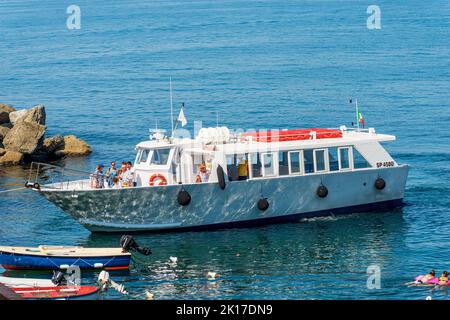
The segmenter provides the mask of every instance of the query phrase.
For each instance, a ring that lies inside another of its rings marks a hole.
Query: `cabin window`
[[[305,173],[314,173],[314,157],[313,150],[311,149],[307,150],[305,150],[303,151],[304,159],[304,169]]]
[[[140,155],[137,162],[138,164],[142,163],[146,163],[149,155],[150,151],[149,149],[141,149],[140,154]]]
[[[271,176],[275,175],[274,155],[274,153],[263,153],[262,155],[263,171],[263,175],[266,176]]]
[[[347,170],[351,168],[350,165],[350,148],[348,147],[341,147],[343,148],[338,148],[339,152],[339,169],[342,170]]]
[[[227,169],[229,181],[245,180],[248,179],[248,158],[247,154],[242,154],[238,155],[234,154],[236,155],[229,155],[226,157],[227,161]]]
[[[292,151],[290,152],[289,153],[289,158],[290,170],[290,174],[300,174],[301,172],[301,168],[300,163],[301,165],[300,156],[300,152],[298,151]]]
[[[327,169],[326,165],[325,156],[326,149],[316,149],[315,151],[314,149],[315,169],[314,167],[315,172],[326,171]]]
[[[170,154],[170,148],[165,148],[163,149],[157,149],[153,150],[153,153],[151,163],[153,165],[165,165],[168,163],[168,159]]]
[[[262,167],[259,153],[252,153],[251,155],[250,153],[251,163],[251,168],[252,178],[257,178],[262,177]]]
[[[367,168],[371,167],[371,166],[365,158],[354,148],[353,149],[353,156],[354,168],[356,169]]]
[[[289,175],[289,165],[288,152],[284,151],[280,151],[279,154],[278,158],[279,166],[279,175]]]
[[[329,170],[332,171],[338,171],[339,169],[338,150],[338,148],[328,148],[329,166]]]

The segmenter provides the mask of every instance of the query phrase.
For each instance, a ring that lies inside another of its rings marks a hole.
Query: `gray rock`
[[[16,111],[9,113],[9,121],[14,125],[20,121],[35,122],[42,125],[45,125],[46,117],[45,107],[41,105],[37,105],[30,109],[24,109],[17,111]]]
[[[1,142],[10,130],[9,128],[2,126],[0,126],[0,140]]]
[[[6,123],[9,122],[9,115],[12,111],[13,112],[17,110],[8,105],[4,104],[0,104],[0,124]]]
[[[43,143],[43,151],[47,153],[48,154],[53,154],[55,150],[59,149],[64,147],[64,138],[60,135],[56,135],[58,136],[55,136],[45,139]]]
[[[39,124],[34,122],[21,121],[15,123],[14,127],[9,131],[3,141],[4,146],[7,151],[12,151],[19,152],[25,154],[32,154],[37,150],[41,149],[43,144],[45,132],[45,126]]]
[[[12,123],[8,122],[2,124],[0,124],[0,127],[4,127],[10,129],[13,127]]]
[[[9,166],[18,165],[22,163],[23,161],[24,155],[21,153],[13,151],[7,151],[1,156],[0,157],[0,166]]]

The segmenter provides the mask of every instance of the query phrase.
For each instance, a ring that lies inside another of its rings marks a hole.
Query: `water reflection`
[[[199,232],[156,234],[139,234],[134,236],[139,244],[153,248],[153,254],[148,257],[138,256],[130,273],[136,277],[132,284],[133,290],[140,291],[147,289],[163,299],[210,298],[281,298],[310,298],[325,290],[324,299],[338,292],[357,292],[361,296],[373,297],[373,293],[366,290],[366,268],[374,263],[384,268],[398,268],[395,255],[398,250],[404,249],[403,241],[405,229],[402,212],[361,214],[330,219],[316,219],[302,223],[275,225],[254,229],[235,229],[210,232]],[[116,246],[121,235],[92,234],[79,244],[89,246]],[[217,272],[220,276],[214,281],[207,280],[206,273],[210,271]],[[168,261],[170,256],[178,257],[177,263],[173,264]]]

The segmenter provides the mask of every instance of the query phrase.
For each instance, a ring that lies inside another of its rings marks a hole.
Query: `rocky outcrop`
[[[0,166],[9,166],[18,165],[22,163],[24,158],[24,156],[22,153],[13,151],[6,151],[0,158]]]
[[[0,104],[0,124],[7,123],[11,122],[10,121],[9,114],[16,111],[16,109],[8,105],[4,104]]]
[[[92,151],[91,147],[84,141],[80,139],[73,135],[69,135],[64,137],[64,141],[62,145],[62,146],[55,150],[54,154],[56,157],[73,156],[81,156],[90,154]]]
[[[45,125],[46,117],[45,107],[41,105],[37,105],[30,109],[25,109],[17,111],[11,112],[9,114],[9,118],[10,122],[14,125],[19,122],[24,121],[29,122],[33,122],[37,123],[41,125]]]
[[[19,152],[24,154],[29,155],[33,154],[34,152],[42,147],[44,138],[45,130],[45,126],[39,124],[35,122],[21,121],[16,123],[13,128],[9,130],[3,141],[3,144],[7,150]]]
[[[2,126],[0,126],[0,141],[1,141],[5,138],[7,134],[10,130],[10,128]]]
[[[45,139],[45,133],[46,129],[45,125],[46,117],[45,107],[40,104],[30,109],[25,109],[17,111],[11,106],[0,104],[0,166],[18,165],[30,161],[41,161],[54,160],[62,157],[71,156],[83,156],[91,153],[92,149],[86,142],[73,135],[65,136],[58,135]]]
[[[60,135],[58,135],[53,137],[45,139],[43,145],[43,151],[48,154],[54,154],[56,150],[64,147],[64,138]]]

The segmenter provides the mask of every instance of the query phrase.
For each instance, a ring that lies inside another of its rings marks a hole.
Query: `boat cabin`
[[[203,182],[217,182],[217,169],[219,165],[224,169],[227,181],[236,181],[243,180],[341,172],[383,167],[398,166],[379,142],[395,140],[395,136],[376,134],[374,129],[352,131],[343,126],[339,129],[306,129],[286,130],[230,135],[228,128],[207,128],[194,139],[169,138],[162,136],[141,143],[136,146],[137,153],[134,166],[136,185],[141,187],[162,185],[189,184]],[[199,179],[201,169],[208,174]]]

